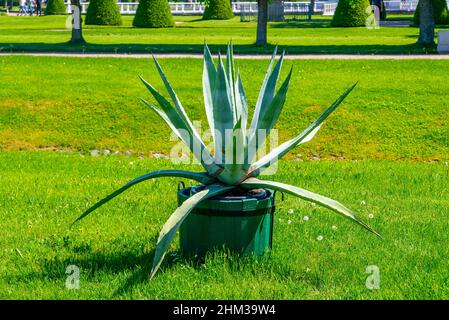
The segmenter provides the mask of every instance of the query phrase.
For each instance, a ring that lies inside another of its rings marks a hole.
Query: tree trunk
[[[81,8],[80,1],[78,0],[71,0],[72,2],[72,33],[70,42],[74,44],[86,43],[85,42],[85,41],[82,34],[82,25]]]
[[[258,11],[257,28],[256,45],[263,46],[267,45],[267,29],[268,7],[268,0],[258,0]]]
[[[315,0],[310,0],[309,8],[308,19],[311,20],[312,20],[312,17],[314,14]]]
[[[370,4],[378,7],[379,11],[379,17],[377,17],[375,18],[380,20],[378,21],[384,21],[386,17],[386,9],[383,0],[371,0],[370,3]]]
[[[419,26],[420,30],[418,44],[422,45],[427,46],[434,44],[434,28],[435,24],[434,22],[433,1],[431,0],[420,0],[419,2],[420,18],[420,22]]]

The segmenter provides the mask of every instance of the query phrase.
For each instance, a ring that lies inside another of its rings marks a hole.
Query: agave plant
[[[150,278],[153,278],[161,263],[169,246],[182,222],[199,203],[207,199],[227,193],[236,188],[246,189],[265,188],[284,192],[325,207],[357,223],[378,236],[380,235],[357,217],[353,212],[337,201],[298,187],[279,182],[262,180],[257,178],[264,170],[284,156],[292,149],[312,139],[328,117],[354,88],[357,83],[348,89],[310,125],[301,133],[292,139],[283,143],[258,159],[256,159],[257,151],[265,142],[265,138],[274,127],[284,105],[292,73],[292,68],[278,90],[276,89],[284,58],[283,52],[276,64],[276,48],[271,58],[255,107],[253,118],[248,127],[248,105],[239,71],[235,72],[232,45],[228,45],[225,63],[219,53],[217,66],[215,65],[209,49],[205,44],[204,49],[203,84],[204,103],[208,122],[211,130],[214,145],[213,152],[207,148],[190,120],[157,60],[153,57],[156,67],[170,97],[171,102],[164,97],[150,84],[141,77],[143,83],[157,102],[159,107],[143,99],[144,103],[161,117],[175,133],[189,148],[204,168],[206,172],[194,172],[178,170],[162,170],[149,173],[132,180],[85,211],[74,223],[85,217],[93,211],[131,187],[146,180],[162,177],[180,177],[194,180],[204,185],[203,189],[193,195],[179,206],[169,218],[161,230],[156,247]],[[238,138],[236,143],[230,143],[224,138],[230,134]],[[235,153],[244,153],[243,161],[235,161]],[[266,132],[261,138],[258,132]]]

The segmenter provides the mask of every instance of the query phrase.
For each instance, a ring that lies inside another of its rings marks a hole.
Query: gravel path
[[[368,60],[376,60],[391,59],[396,60],[419,59],[442,60],[449,60],[449,54],[424,54],[420,55],[414,54],[406,55],[368,54],[290,54],[285,57],[286,59],[297,60],[305,59],[324,60],[328,59],[347,60],[357,59]],[[24,53],[12,53],[0,52],[0,56],[35,56],[64,57],[87,58],[150,58],[151,54],[125,54],[103,53],[54,53],[50,52],[36,53],[32,53],[28,52]],[[176,53],[172,54],[154,54],[158,58],[202,58],[202,54],[181,54]],[[256,55],[252,54],[244,55],[235,54],[235,59],[269,59],[272,55]]]

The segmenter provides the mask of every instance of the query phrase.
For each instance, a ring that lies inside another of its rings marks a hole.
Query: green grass
[[[342,217],[289,196],[277,205],[273,251],[264,257],[243,259],[220,252],[213,253],[202,265],[180,257],[176,240],[153,283],[147,280],[157,236],[163,224],[176,207],[176,179],[161,179],[141,184],[106,205],[71,229],[69,224],[94,202],[136,176],[154,170],[175,167],[170,161],[148,157],[153,152],[168,154],[175,141],[169,141],[169,130],[152,112],[139,103],[137,96],[149,96],[136,77],[141,74],[162,89],[151,61],[144,59],[91,59],[3,56],[0,60],[0,231],[0,299],[93,299],[97,298],[146,299],[449,299],[447,211],[449,203],[449,135],[447,123],[449,116],[449,85],[447,78],[448,61],[370,61],[362,60],[340,61],[285,61],[284,77],[290,66],[294,66],[291,88],[279,125],[281,142],[304,128],[354,81],[360,80],[360,84],[321,130],[314,141],[293,151],[291,158],[299,161],[281,161],[276,175],[269,178],[302,187],[339,200],[355,211],[384,237],[382,241]],[[193,119],[205,121],[201,88],[201,61],[197,59],[161,59],[161,64]],[[254,105],[267,61],[237,60],[250,103]],[[66,267],[73,264],[81,268],[80,290],[65,289]],[[380,268],[381,284],[380,290],[367,290],[365,284],[369,264]],[[122,155],[93,157],[87,154],[94,148],[120,150]],[[184,165],[183,169],[201,170],[198,165]],[[132,157],[123,156],[124,150],[132,150]],[[308,161],[309,157],[317,158],[321,161]],[[325,238],[317,242],[318,234]]]
[[[177,27],[165,29],[137,29],[131,27],[132,16],[123,16],[124,25],[120,27],[109,27],[89,26],[84,28],[84,33],[87,44],[82,46],[68,44],[71,30],[65,28],[66,16],[28,17],[14,17],[0,16],[0,51],[25,51],[106,52],[202,52],[202,46],[205,40],[215,48],[223,48],[230,39],[235,43],[235,53],[269,53],[274,45],[284,46],[289,53],[348,53],[352,54],[371,53],[421,53],[426,52],[415,44],[418,36],[418,28],[381,28],[377,30],[370,30],[366,28],[330,28],[330,19],[318,17],[311,22],[305,21],[269,23],[268,40],[271,45],[264,48],[255,46],[256,22],[240,22],[239,17],[226,21],[203,21],[198,17],[175,17]],[[401,17],[393,17],[390,19],[410,19],[409,15]]]
[[[119,298],[148,299],[439,299],[449,299],[447,244],[449,240],[447,231],[448,183],[448,167],[442,164],[379,161],[339,162],[331,161],[281,162],[278,173],[273,179],[302,186],[340,200],[356,211],[384,236],[382,241],[346,219],[288,196],[278,204],[274,229],[274,245],[272,253],[261,258],[240,259],[219,252],[207,258],[203,265],[178,256],[177,240],[154,281],[148,282],[147,277],[155,244],[160,228],[176,206],[176,179],[162,179],[137,186],[105,206],[71,229],[69,225],[87,206],[133,177],[156,169],[173,167],[169,161],[129,158],[123,156],[85,157],[75,154],[40,152],[9,152],[0,154],[0,174],[2,178],[0,197],[1,230],[0,247],[0,299],[75,299]],[[371,264],[380,268],[381,282],[379,291],[365,288],[366,269]],[[80,290],[65,289],[66,267],[73,264],[80,268]],[[324,237],[322,241],[315,240],[319,234]],[[306,222],[302,219],[306,215],[311,219]]]
[[[294,72],[286,104],[278,124],[280,142],[294,136],[308,125],[349,86],[359,79],[359,85],[329,120],[315,140],[294,152],[292,156],[300,153],[304,159],[315,155],[321,158],[367,159],[449,160],[449,83],[446,78],[449,61],[369,61],[363,60],[347,61],[287,60],[283,72],[284,78],[290,66],[294,66]],[[136,154],[163,153],[168,155],[175,142],[169,142],[170,131],[161,119],[137,99],[142,96],[149,98],[149,94],[137,77],[139,73],[163,91],[163,86],[151,61],[146,59],[117,59],[25,57],[10,57],[2,56],[0,62],[0,150],[70,149],[76,151],[88,152],[93,149],[129,150]],[[202,61],[198,59],[161,59],[161,64],[192,119],[201,121],[203,130],[207,129],[201,86]],[[237,60],[250,104],[254,106],[268,61]]]

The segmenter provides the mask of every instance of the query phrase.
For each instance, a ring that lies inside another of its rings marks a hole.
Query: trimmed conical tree
[[[116,0],[90,0],[85,19],[85,25],[121,25],[122,21],[119,7],[117,4]]]
[[[368,16],[367,9],[370,5],[370,0],[339,0],[337,7],[332,20],[332,26],[339,27],[352,27],[365,26]]]
[[[449,24],[449,13],[447,5],[446,0],[433,0],[434,19],[435,23],[436,24],[440,25],[444,25]],[[420,7],[419,3],[418,3],[414,16],[414,23],[415,25],[419,25],[420,20],[419,15],[420,17]]]
[[[67,13],[67,10],[63,0],[49,0],[47,3],[45,10],[45,15],[63,15]]]
[[[206,3],[205,10],[203,14],[203,19],[206,20],[227,20],[233,18],[234,16],[231,5],[229,0],[208,0]]]
[[[169,4],[167,0],[140,0],[133,22],[133,27],[148,28],[165,28],[174,26],[174,22],[173,18]]]

